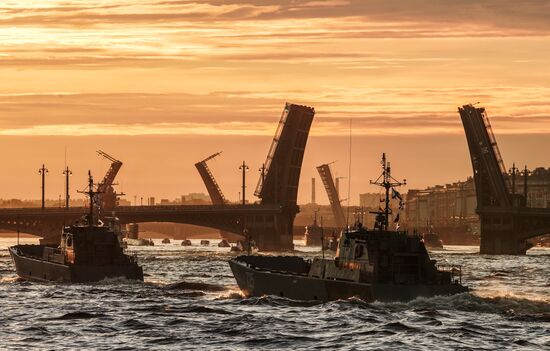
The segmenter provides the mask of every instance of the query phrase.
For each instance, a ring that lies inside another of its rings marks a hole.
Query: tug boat
[[[131,238],[122,238],[123,242],[126,243],[127,246],[154,246],[154,242],[150,239],[139,238],[135,239]]]
[[[42,245],[18,245],[8,248],[18,276],[24,279],[34,281],[47,281],[67,283],[80,283],[100,281],[106,278],[122,277],[135,280],[143,280],[143,271],[137,262],[136,257],[125,254],[114,222],[107,226],[94,218],[94,195],[99,194],[93,190],[93,178],[89,174],[89,189],[86,193],[90,198],[90,212],[75,224],[63,227],[60,246]]]
[[[443,243],[438,234],[431,231],[431,229],[427,232],[423,234],[423,239],[426,246],[427,247],[431,249],[443,249]]]
[[[318,210],[314,210],[314,219],[312,224],[306,226],[304,236],[306,246],[318,246],[323,245],[323,232],[322,227],[318,225],[317,218],[317,214]]]
[[[374,229],[365,229],[360,222],[340,234],[335,259],[325,259],[323,250],[323,257],[310,260],[295,256],[265,256],[243,255],[230,260],[229,264],[239,287],[245,296],[275,295],[295,300],[313,300],[326,301],[356,297],[368,301],[407,301],[420,297],[428,297],[438,295],[450,295],[469,291],[462,283],[461,265],[438,265],[429,255],[421,236],[389,228],[389,219],[392,212],[390,205],[390,193],[400,195],[394,188],[406,183],[396,181],[391,175],[391,170],[384,153],[382,158],[383,174],[373,183],[385,188],[385,209],[373,212],[376,216]]]

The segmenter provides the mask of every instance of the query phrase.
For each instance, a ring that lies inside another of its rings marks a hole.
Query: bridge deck
[[[254,204],[250,205],[167,205],[145,206],[120,206],[114,211],[115,215],[132,214],[146,214],[189,213],[233,213],[237,212],[242,213],[277,213],[281,212],[281,206],[268,204]],[[10,208],[0,209],[0,218],[19,216],[39,216],[43,215],[47,216],[58,215],[72,215],[77,216],[86,214],[88,211],[86,207],[73,207],[68,209],[64,208]]]

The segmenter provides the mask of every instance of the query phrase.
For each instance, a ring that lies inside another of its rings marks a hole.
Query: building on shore
[[[435,226],[446,225],[476,218],[476,197],[474,183],[472,178],[469,178],[465,181],[461,181],[444,185],[437,185],[421,190],[412,189],[407,192],[406,216],[406,221],[408,227],[420,230],[426,227],[428,223]]]
[[[470,176],[466,181],[462,181],[441,185],[432,186],[422,190],[412,189],[408,191],[405,209],[405,224],[408,229],[424,232],[430,228],[439,234],[445,244],[472,244],[478,242],[479,230],[479,218],[476,213],[477,204],[474,180]],[[527,173],[527,184],[525,184],[525,177],[523,172],[517,172],[513,182],[511,173],[507,175],[511,193],[523,195],[527,192],[527,207],[550,208],[550,169],[539,167]]]

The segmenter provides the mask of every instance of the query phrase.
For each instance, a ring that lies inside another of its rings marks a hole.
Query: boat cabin
[[[127,256],[123,254],[123,249],[120,244],[118,235],[109,227],[97,226],[66,226],[63,230],[60,247],[59,247],[65,254],[66,263],[72,264],[89,265],[106,265],[122,263],[127,260]]]

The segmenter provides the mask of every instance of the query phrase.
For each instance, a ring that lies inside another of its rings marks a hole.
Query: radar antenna
[[[87,216],[87,223],[90,227],[94,225],[95,221],[94,220],[94,203],[97,195],[101,193],[98,191],[94,191],[94,186],[93,175],[92,177],[91,172],[89,169],[88,174],[88,185],[87,190],[82,191],[78,191],[78,193],[80,193],[84,194],[88,196],[90,200],[89,207],[89,212]]]
[[[370,180],[370,184],[376,185],[385,188],[385,208],[377,211],[371,211],[370,213],[378,215],[376,216],[375,227],[378,225],[378,229],[383,230],[388,230],[389,224],[389,215],[393,213],[390,204],[390,188],[392,191],[392,198],[398,198],[402,202],[401,194],[392,188],[406,185],[406,178],[402,181],[397,181],[391,174],[391,168],[390,163],[386,161],[386,154],[383,152],[381,163],[383,171],[381,175],[374,181]]]

